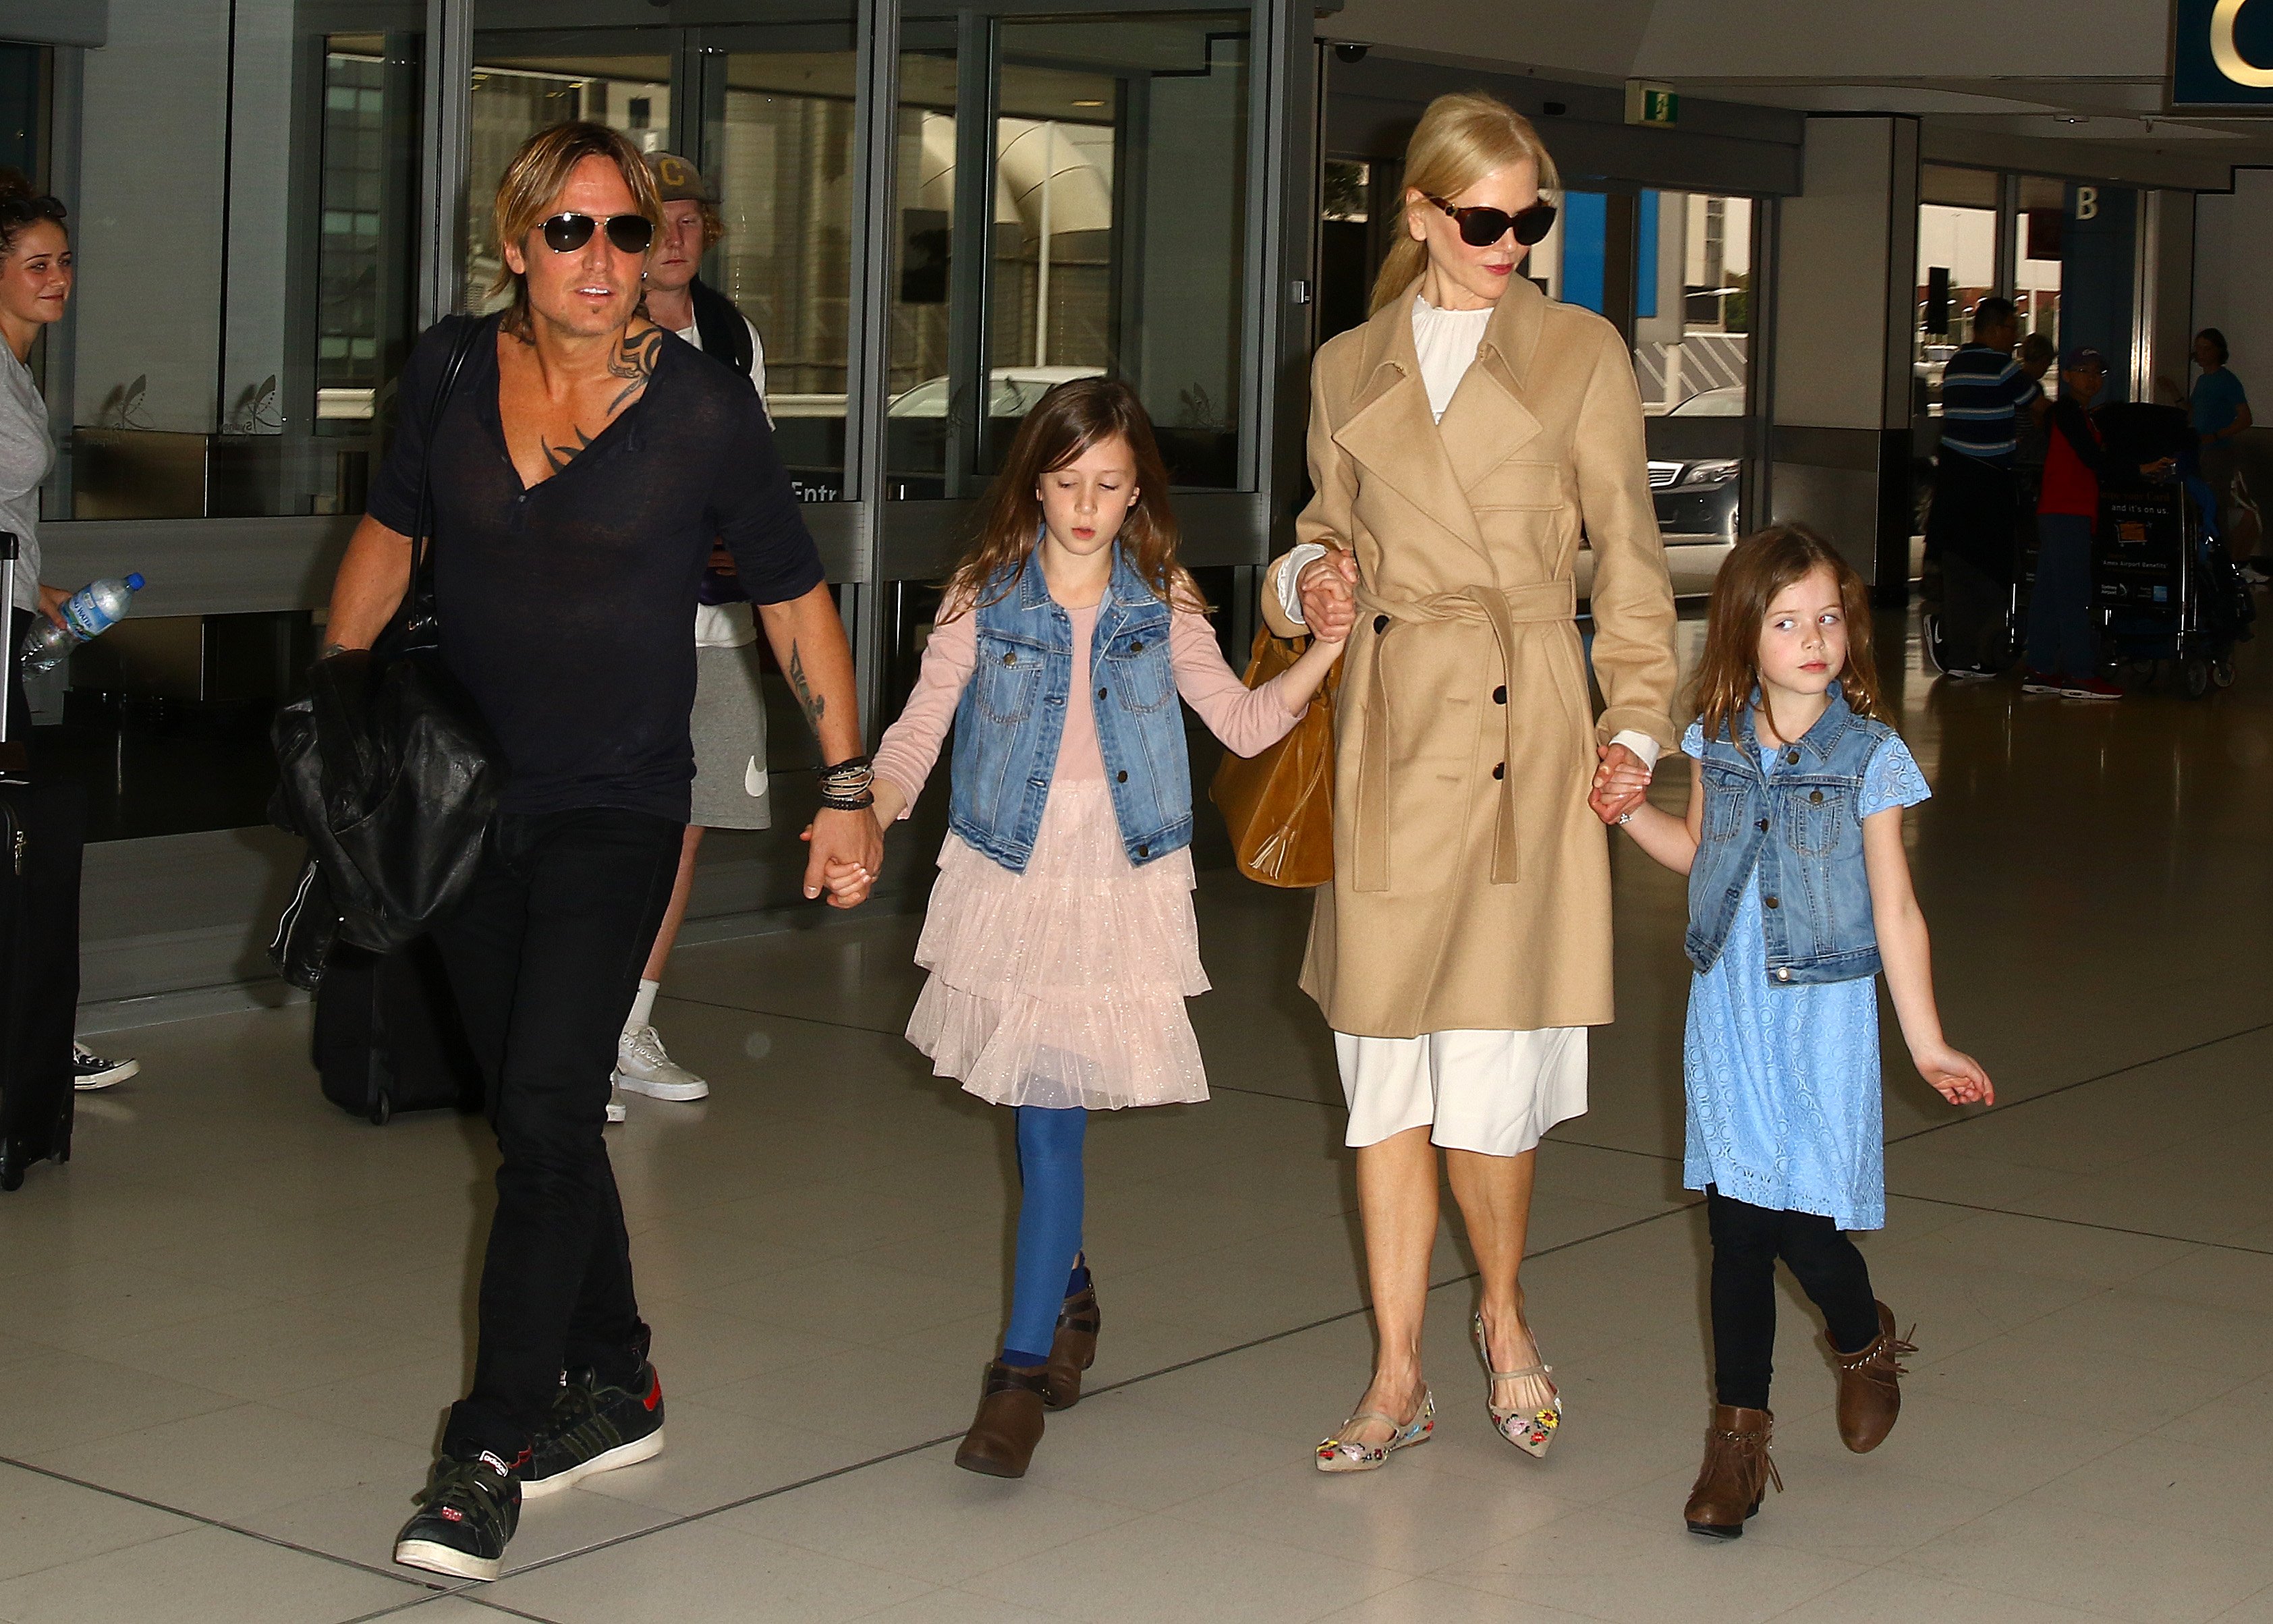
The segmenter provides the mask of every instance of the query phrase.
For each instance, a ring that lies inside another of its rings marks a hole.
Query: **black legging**
[[[1722,1405],[1760,1410],[1768,1407],[1776,1318],[1774,1267],[1780,1256],[1820,1312],[1834,1347],[1850,1353],[1866,1347],[1879,1332],[1874,1297],[1863,1255],[1831,1219],[1814,1214],[1764,1208],[1728,1198],[1708,1185],[1706,1197],[1712,1244],[1711,1304],[1717,1398]]]

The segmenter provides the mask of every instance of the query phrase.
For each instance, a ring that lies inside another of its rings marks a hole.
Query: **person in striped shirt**
[[[1946,674],[1960,680],[1995,676],[2007,661],[2004,617],[2014,567],[2020,506],[2014,462],[2024,412],[2032,422],[2045,410],[2044,393],[2013,355],[2017,332],[2016,309],[2010,300],[1991,296],[1981,300],[1971,313],[1973,339],[1948,360],[1942,380],[1942,431],[1932,505],[1925,533],[1926,556],[1939,564],[1943,575],[1942,635]]]

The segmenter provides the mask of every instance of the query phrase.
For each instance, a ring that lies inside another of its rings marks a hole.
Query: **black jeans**
[[[2011,583],[2018,550],[2019,486],[2013,469],[1947,450],[1939,456],[1925,538],[1927,556],[1939,562],[1945,580],[1941,624],[1950,659],[1979,669],[2001,670],[2011,658],[2006,631]]]
[[[619,1031],[672,890],[683,828],[652,814],[597,809],[497,818],[467,902],[436,935],[485,1079],[488,1113],[500,1147],[496,1206],[479,1291],[477,1349],[472,1392],[453,1408],[443,1446],[456,1455],[489,1448],[512,1460],[550,1411],[564,1369],[593,1365],[605,1380],[629,1381],[644,1357],[648,1332],[637,1312],[626,1225],[603,1134]]]
[[[1776,1320],[1774,1267],[1781,1256],[1825,1318],[1833,1346],[1848,1352],[1859,1351],[1879,1335],[1874,1296],[1862,1254],[1829,1217],[1763,1208],[1729,1198],[1708,1185],[1706,1196],[1713,1252],[1710,1295],[1717,1400],[1723,1405],[1758,1410],[1767,1409]]]

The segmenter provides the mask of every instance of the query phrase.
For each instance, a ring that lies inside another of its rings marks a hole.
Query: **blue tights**
[[[1046,1362],[1063,1297],[1084,1285],[1085,1271],[1074,1267],[1081,1252],[1084,1192],[1083,1158],[1087,1113],[1084,1109],[1016,1107],[1016,1145],[1023,1187],[1011,1315],[1003,1344],[1002,1362],[1029,1367]]]

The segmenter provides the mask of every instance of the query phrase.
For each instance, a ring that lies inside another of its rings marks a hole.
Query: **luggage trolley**
[[[2232,647],[2243,632],[2250,600],[2224,549],[2208,534],[2184,483],[2174,478],[2103,494],[2095,538],[2093,564],[2095,605],[2100,615],[2108,657],[2148,668],[2149,681],[2166,665],[2175,665],[2183,691],[2195,698],[2233,683]]]

